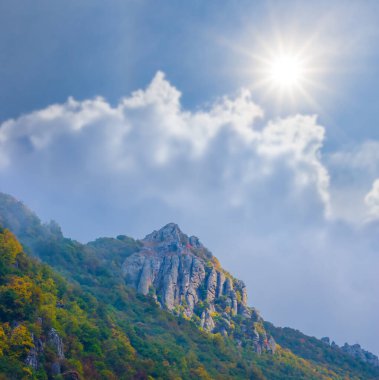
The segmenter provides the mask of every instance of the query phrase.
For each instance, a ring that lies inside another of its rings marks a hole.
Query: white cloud
[[[327,171],[320,160],[320,151],[324,142],[325,129],[317,124],[316,116],[308,116],[296,115],[296,116],[269,123],[262,133],[262,137],[261,142],[258,146],[258,150],[263,156],[272,157],[279,157],[288,156],[289,164],[293,167],[296,174],[296,184],[299,186],[305,186],[311,183],[315,185],[321,198],[325,205],[327,215],[329,212],[329,176]]]
[[[348,149],[335,152],[330,156],[330,161],[335,165],[343,166],[358,170],[359,171],[363,169],[364,171],[372,173],[376,173],[379,168],[379,142],[377,141],[370,140],[364,142],[361,144],[351,147]]]
[[[375,179],[379,177],[379,141],[368,140],[362,143],[343,148],[326,156],[326,162],[331,178],[331,182],[330,191],[332,214],[335,219],[345,220],[352,224],[360,226],[373,220],[373,211],[367,202],[367,191],[372,185]]]
[[[255,128],[255,121],[263,116],[263,110],[253,102],[250,91],[242,90],[234,97],[223,97],[207,108],[191,112],[182,109],[180,101],[181,93],[166,80],[163,73],[158,72],[146,90],[138,90],[122,100],[114,108],[102,98],[80,101],[70,98],[66,103],[52,105],[46,108],[3,123],[0,128],[0,146],[3,177],[16,170],[27,178],[33,172],[37,176],[48,176],[50,180],[56,177],[60,186],[76,188],[79,193],[95,187],[102,181],[108,181],[113,194],[120,188],[133,192],[135,188],[131,183],[139,183],[140,189],[137,197],[151,196],[160,197],[166,202],[182,203],[184,198],[190,198],[194,188],[202,192],[205,201],[208,196],[233,205],[241,205],[251,201],[257,186],[261,188],[264,181],[277,175],[283,176],[282,182],[291,182],[295,195],[311,190],[328,209],[328,174],[319,157],[324,137],[324,128],[318,125],[315,116],[296,116],[271,121],[262,129]],[[63,183],[65,175],[68,183]]]
[[[379,179],[376,179],[374,182],[370,191],[365,197],[365,204],[367,205],[368,209],[368,220],[375,220],[379,219]]]

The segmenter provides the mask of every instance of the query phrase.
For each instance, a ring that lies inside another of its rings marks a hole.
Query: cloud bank
[[[261,308],[267,318],[281,325],[288,324],[320,336],[328,334],[338,340],[358,341],[379,353],[378,337],[358,327],[355,320],[364,318],[369,326],[373,326],[379,316],[379,306],[375,290],[379,285],[375,269],[379,263],[374,220],[379,219],[379,160],[377,142],[369,142],[357,147],[321,156],[326,131],[314,115],[296,115],[265,121],[263,109],[253,101],[251,91],[244,89],[233,96],[223,97],[205,107],[194,110],[182,109],[181,94],[159,71],[146,89],[137,91],[113,105],[101,97],[81,101],[70,98],[64,104],[55,104],[0,124],[0,170],[1,190],[15,195],[33,208],[45,219],[56,218],[67,235],[83,241],[102,235],[128,234],[139,237],[170,221],[177,221],[188,234],[196,233],[235,275],[245,280],[250,290],[252,304]]]
[[[296,115],[285,119],[272,120],[262,127],[256,122],[263,117],[263,110],[253,102],[251,92],[242,89],[234,98],[223,97],[205,109],[192,112],[183,110],[180,103],[180,92],[166,80],[163,73],[158,72],[146,90],[135,91],[130,97],[124,98],[114,107],[102,98],[80,101],[70,98],[65,104],[56,104],[16,119],[4,122],[0,128],[0,164],[2,177],[16,171],[27,178],[32,174],[36,180],[47,181],[46,186],[50,188],[52,182],[68,189],[83,191],[89,186],[96,188],[105,180],[109,189],[117,193],[119,189],[130,191],[138,190],[137,198],[158,197],[175,206],[184,201],[183,196],[192,196],[194,188],[202,196],[220,197],[232,207],[243,206],[255,191],[279,176],[278,186],[286,187],[296,199],[301,193],[309,193],[326,213],[329,207],[328,174],[320,159],[320,153],[325,133],[324,128],[318,125],[315,116]]]

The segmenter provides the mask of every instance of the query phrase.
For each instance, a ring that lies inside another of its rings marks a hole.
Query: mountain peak
[[[162,253],[187,253],[191,252],[209,259],[212,258],[212,254],[205,248],[196,236],[189,236],[182,232],[179,226],[175,223],[172,222],[167,224],[159,230],[155,230],[142,239],[142,243],[147,247],[155,246],[158,251]]]
[[[245,336],[256,352],[275,352],[275,340],[266,334],[262,319],[256,310],[248,307],[246,285],[241,281],[236,279],[223,269],[217,259],[202,245],[197,237],[184,234],[176,223],[169,223],[157,231],[154,231],[143,239],[141,249],[127,257],[122,265],[122,274],[126,284],[136,289],[138,293],[152,296],[160,306],[186,319],[190,319],[204,330],[226,336]],[[235,335],[235,324],[238,319],[240,328]]]
[[[188,236],[182,232],[177,224],[171,222],[167,224],[163,227],[157,231],[155,230],[151,233],[147,235],[143,240],[146,241],[159,243],[162,242],[181,242],[187,239],[188,241]]]

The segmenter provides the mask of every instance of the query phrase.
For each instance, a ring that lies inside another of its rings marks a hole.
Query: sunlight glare
[[[300,85],[303,78],[304,72],[304,68],[301,61],[298,57],[289,55],[283,55],[273,58],[273,59],[269,66],[269,78],[272,83],[281,87],[286,88]]]

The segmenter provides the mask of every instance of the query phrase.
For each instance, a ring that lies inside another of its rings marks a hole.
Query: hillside
[[[109,305],[99,301],[76,286],[71,285],[47,266],[28,257],[22,251],[22,247],[8,230],[0,229],[0,379],[42,379],[53,378],[76,379],[146,379],[150,376],[154,378],[202,378],[217,377],[219,373],[227,377],[259,379],[259,373],[240,358],[235,347],[216,336],[204,334],[191,324],[162,311],[147,299],[139,300],[133,292],[121,291],[121,298],[116,301],[123,314]]]
[[[0,372],[7,378],[59,378],[108,379],[180,379],[379,379],[379,369],[319,340],[303,335],[295,330],[277,328],[262,319],[254,308],[248,306],[246,290],[242,281],[236,279],[223,269],[215,257],[194,237],[188,237],[174,224],[170,224],[138,241],[122,235],[115,238],[101,238],[85,245],[64,237],[55,223],[45,225],[21,203],[9,196],[0,194],[0,223],[14,232],[23,244],[24,254],[13,238],[9,237],[17,252],[12,260],[5,259],[6,247],[0,248],[2,264],[1,285],[6,294],[13,293],[13,303],[2,311],[1,318],[6,343],[1,361]],[[39,294],[41,302],[25,302],[24,292],[14,293],[16,276]],[[15,353],[15,345],[8,345],[17,327],[21,325],[27,342],[19,353]],[[63,355],[50,343],[52,339],[63,344]],[[29,359],[34,351],[39,365]],[[1,235],[13,236],[6,230],[2,230]],[[60,338],[51,339],[52,331]],[[24,303],[25,308],[19,309],[15,306]],[[54,374],[59,364],[60,374]]]

